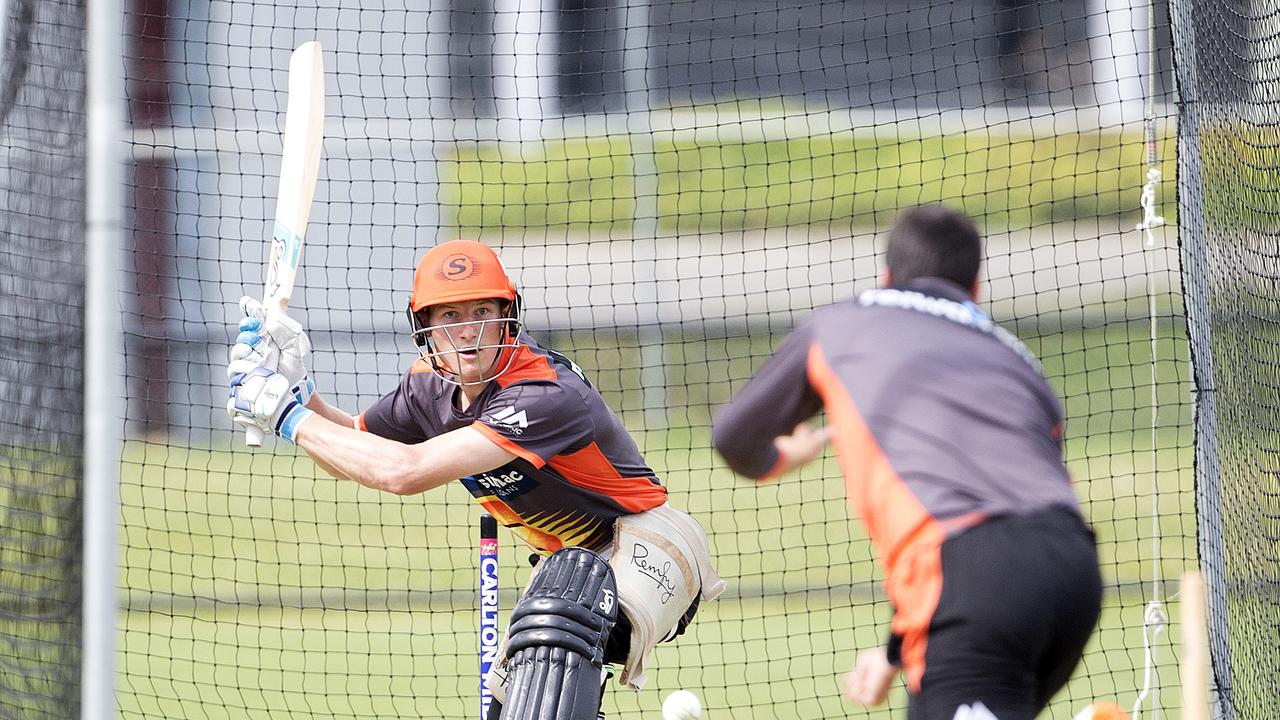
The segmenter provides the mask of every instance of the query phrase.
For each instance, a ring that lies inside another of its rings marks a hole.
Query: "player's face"
[[[504,332],[508,322],[500,300],[485,299],[437,305],[430,308],[427,321],[433,341],[440,356],[464,384],[480,382],[492,372],[502,348]]]

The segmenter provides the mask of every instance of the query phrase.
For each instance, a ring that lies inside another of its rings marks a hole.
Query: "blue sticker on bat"
[[[298,267],[300,260],[300,254],[302,243],[302,239],[300,235],[293,232],[278,222],[274,224],[273,238],[280,241],[284,244],[284,251],[281,258],[291,267]]]

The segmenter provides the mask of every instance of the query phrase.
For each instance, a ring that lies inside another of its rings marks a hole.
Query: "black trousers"
[[[999,720],[1032,720],[1066,682],[1078,662],[1100,615],[1102,588],[1093,533],[1072,510],[1057,508],[1030,514],[994,518],[945,541],[941,549],[943,588],[929,629],[920,692],[909,697],[908,720],[953,720],[958,707],[980,703]]]

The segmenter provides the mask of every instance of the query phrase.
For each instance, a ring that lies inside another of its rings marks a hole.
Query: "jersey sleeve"
[[[500,446],[537,467],[542,467],[553,457],[570,448],[576,449],[589,442],[594,430],[589,411],[583,399],[577,392],[555,383],[544,382],[517,383],[504,388],[490,399],[473,427]]]
[[[779,461],[779,455],[772,441],[777,437],[788,434],[801,422],[816,414],[822,407],[821,398],[809,383],[807,370],[808,356],[814,337],[812,323],[807,323],[791,333],[744,387],[730,401],[717,412],[713,425],[713,444],[731,468],[740,474],[755,478],[765,478]]]
[[[412,373],[406,373],[396,388],[378,400],[357,417],[357,423],[361,429],[376,435],[408,444],[417,444],[429,438],[421,423],[416,421],[412,408],[413,389],[409,381]]]

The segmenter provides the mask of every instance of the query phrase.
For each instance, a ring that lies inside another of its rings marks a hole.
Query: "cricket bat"
[[[285,311],[289,304],[300,262],[303,243],[315,189],[323,140],[324,108],[325,101],[322,52],[318,42],[309,41],[296,48],[290,58],[288,78],[288,96],[274,225],[266,272],[263,304],[269,310]],[[253,448],[262,444],[262,432],[256,428],[247,428],[246,443]]]

